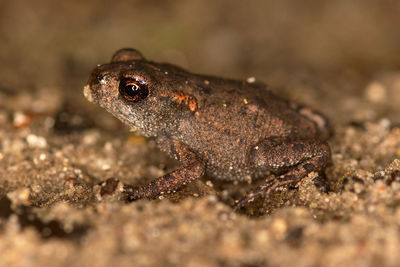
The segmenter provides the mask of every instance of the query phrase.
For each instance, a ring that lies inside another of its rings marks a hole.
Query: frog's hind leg
[[[313,171],[320,171],[327,165],[330,159],[330,149],[327,143],[317,140],[291,140],[280,138],[270,138],[258,143],[250,152],[248,161],[261,171],[271,171],[274,173],[284,173],[277,178],[267,181],[238,202],[235,209],[239,209],[259,196],[263,196],[267,198],[271,191],[283,186],[294,185],[298,183],[303,178]]]

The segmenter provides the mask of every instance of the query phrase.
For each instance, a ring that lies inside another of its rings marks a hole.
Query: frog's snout
[[[93,102],[96,98],[98,96],[99,90],[101,87],[102,83],[104,83],[105,75],[102,74],[100,68],[96,67],[93,71],[88,80],[87,85],[84,86],[83,95],[87,98],[89,102]]]

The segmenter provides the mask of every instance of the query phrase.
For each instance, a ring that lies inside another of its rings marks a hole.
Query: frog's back
[[[248,164],[248,154],[250,149],[260,141],[274,136],[285,137],[308,134],[312,135],[316,132],[315,125],[304,117],[297,113],[295,109],[291,108],[289,103],[274,95],[261,83],[249,83],[245,81],[222,79],[209,76],[194,75],[190,80],[191,88],[198,88],[198,108],[188,120],[182,120],[178,128],[179,134],[184,142],[200,156],[206,166],[206,172],[211,176],[224,179],[243,179],[260,175],[255,172],[255,167]]]
[[[295,109],[291,103],[273,94],[264,83],[258,82],[251,83],[243,81],[217,78],[210,76],[195,75],[196,79],[191,79],[197,83],[197,87],[203,87],[199,90],[208,92],[200,98],[199,109],[198,115],[205,120],[211,122],[228,132],[233,136],[244,136],[251,133],[251,135],[255,141],[266,138],[276,136],[284,137],[294,135],[300,137],[313,137],[318,133],[314,123],[302,115]]]

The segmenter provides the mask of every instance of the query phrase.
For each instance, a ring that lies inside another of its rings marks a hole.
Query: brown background
[[[397,266],[400,261],[400,160],[400,2],[387,0],[311,1],[219,1],[205,0],[183,1],[100,1],[0,0],[0,267],[5,266]],[[327,116],[333,125],[333,135],[329,141],[332,151],[332,163],[323,174],[312,174],[294,189],[277,192],[265,203],[253,203],[243,215],[233,212],[234,201],[251,189],[254,184],[217,182],[207,177],[161,200],[143,201],[126,204],[117,195],[100,197],[98,183],[110,177],[116,177],[125,183],[144,184],[179,165],[158,150],[152,141],[130,134],[120,122],[83,97],[82,90],[95,64],[108,62],[114,51],[122,47],[135,47],[149,59],[174,63],[196,72],[241,79],[253,76],[268,83],[277,94],[319,110]]]

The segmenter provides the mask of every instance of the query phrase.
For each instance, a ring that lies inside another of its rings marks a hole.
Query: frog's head
[[[87,99],[95,102],[132,128],[137,130],[142,134],[149,136],[156,134],[165,127],[171,124],[180,111],[185,111],[185,107],[176,105],[179,101],[187,104],[187,110],[193,109],[193,100],[187,99],[182,95],[177,95],[183,99],[176,99],[176,90],[185,88],[185,71],[177,67],[167,64],[159,64],[145,60],[141,53],[133,49],[121,49],[114,54],[112,58],[111,63],[97,66],[92,73],[87,84],[84,89],[84,94]]]

